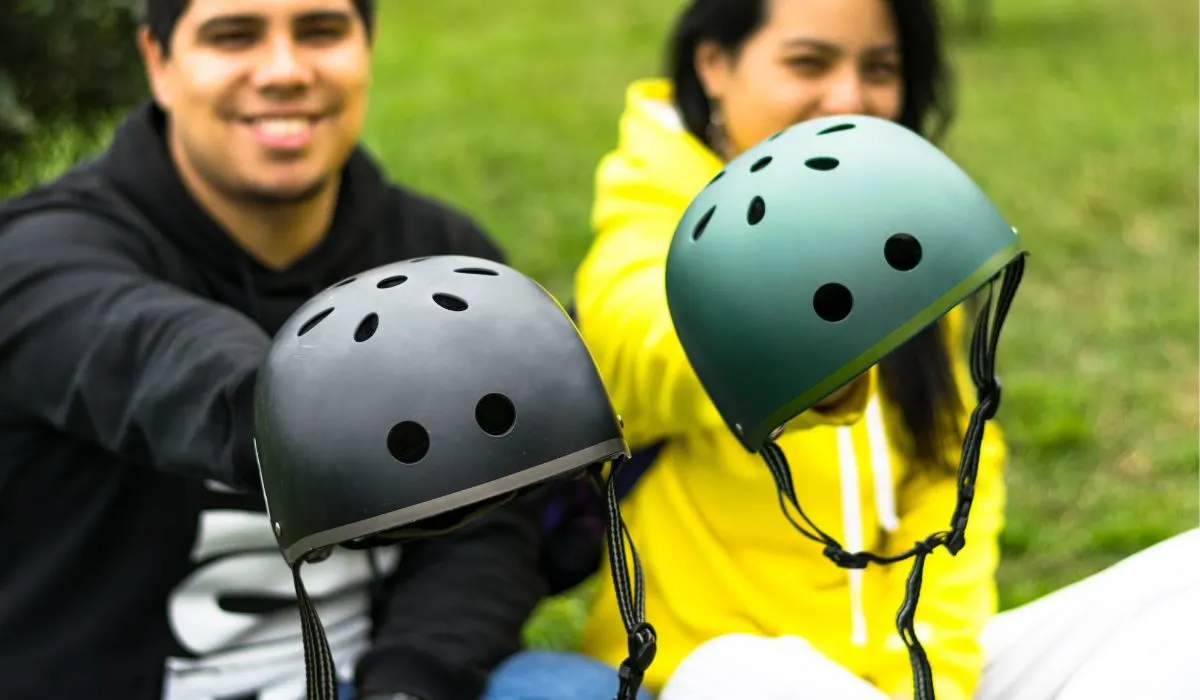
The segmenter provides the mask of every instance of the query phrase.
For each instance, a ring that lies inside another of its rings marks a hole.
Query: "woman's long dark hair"
[[[957,420],[961,404],[946,343],[944,319],[919,333],[880,362],[879,369],[883,393],[897,406],[912,442],[907,447],[919,462],[946,468],[946,430],[961,437]],[[667,73],[673,84],[676,105],[689,132],[712,148],[708,135],[711,107],[695,68],[696,47],[703,41],[713,41],[734,55],[766,18],[766,0],[694,0],[682,13],[671,36],[667,59]],[[898,122],[935,142],[941,139],[953,118],[953,107],[949,71],[943,56],[942,37],[934,0],[889,0],[902,56],[904,101]]]

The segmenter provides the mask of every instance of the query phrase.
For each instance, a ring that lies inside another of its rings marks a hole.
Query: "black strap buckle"
[[[629,657],[622,664],[622,673],[627,668],[632,672],[636,671],[638,680],[652,664],[657,652],[656,632],[651,624],[647,622],[640,622],[629,635],[628,640]]]
[[[955,555],[964,547],[966,542],[965,535],[965,528],[966,524],[965,519],[955,522],[955,527],[946,540],[944,545],[951,555]]]
[[[984,406],[981,416],[983,420],[989,421],[995,418],[1001,403],[1002,393],[1002,386],[999,378],[993,378],[990,384],[979,389],[977,395],[979,403]]]
[[[823,550],[823,554],[841,568],[852,569],[865,569],[869,562],[868,558],[863,552],[855,553],[848,552],[837,545],[832,543],[826,545]]]
[[[652,663],[657,653],[656,633],[653,627],[647,622],[642,622],[629,634],[628,641],[629,656],[621,664],[618,670],[620,682],[617,700],[635,700],[637,690],[641,685],[646,671]]]

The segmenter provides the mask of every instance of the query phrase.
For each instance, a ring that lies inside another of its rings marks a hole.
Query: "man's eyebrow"
[[[348,23],[352,20],[350,13],[346,11],[330,10],[321,10],[303,13],[293,21],[300,22],[337,22]]]
[[[197,28],[196,33],[200,35],[224,28],[239,27],[244,27],[248,25],[260,26],[265,24],[265,19],[259,15],[249,14],[234,14],[230,15],[222,15],[211,18],[201,23]]]
[[[266,19],[260,15],[244,13],[242,14],[229,14],[213,17],[201,23],[197,29],[197,34],[204,34],[224,28],[253,26],[258,27],[266,24]],[[345,11],[329,10],[318,10],[302,13],[293,19],[293,23],[349,23],[351,19],[350,13]]]

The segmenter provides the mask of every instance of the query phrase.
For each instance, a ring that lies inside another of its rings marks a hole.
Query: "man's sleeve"
[[[363,655],[356,672],[360,695],[404,692],[425,700],[455,700],[479,697],[492,671],[500,662],[520,649],[522,628],[547,589],[538,569],[537,497],[526,497],[452,533],[406,545],[397,574],[389,582],[372,648]]]
[[[29,214],[0,232],[0,405],[5,411],[42,421],[77,439],[92,443],[133,463],[251,490],[259,488],[252,442],[253,388],[257,370],[269,347],[270,338],[249,319],[235,311],[186,292],[153,276],[154,260],[143,241],[106,221],[78,211]]]

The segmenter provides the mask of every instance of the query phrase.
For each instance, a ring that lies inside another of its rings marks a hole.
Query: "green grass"
[[[1016,605],[1096,571],[1145,546],[1198,524],[1198,238],[1197,5],[1176,0],[1008,0],[995,3],[995,20],[985,37],[973,40],[953,31],[952,52],[959,76],[960,112],[947,149],[973,174],[1021,231],[1033,254],[1006,332],[1000,360],[1006,400],[1000,416],[1012,443],[1008,529],[1003,538],[1002,606]],[[658,72],[662,38],[681,2],[512,0],[501,8],[467,0],[442,0],[436,3],[382,3],[372,110],[364,139],[396,178],[454,202],[473,213],[507,245],[515,264],[567,299],[572,272],[590,243],[588,217],[595,161],[615,142],[615,125],[629,80]],[[530,638],[541,645],[568,646],[582,611],[577,595],[548,602],[530,628]],[[39,147],[43,157],[28,179],[45,177],[97,142],[70,129]],[[962,0],[948,7],[961,14]]]
[[[95,123],[86,125],[60,121],[42,126],[38,133],[24,144],[20,153],[6,153],[0,150],[0,198],[8,197],[34,185],[50,179],[71,165],[100,151],[108,141],[113,129],[122,115],[116,114],[106,119],[100,119]]]

